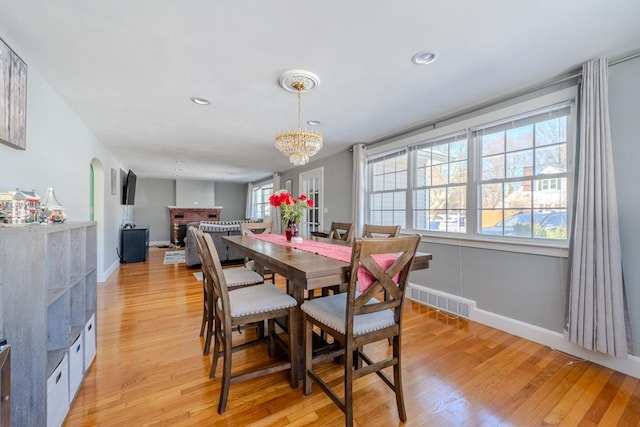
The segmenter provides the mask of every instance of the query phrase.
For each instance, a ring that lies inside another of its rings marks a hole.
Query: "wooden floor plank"
[[[98,352],[66,419],[64,426],[340,426],[344,424],[342,413],[316,385],[311,396],[303,396],[302,387],[290,389],[285,372],[231,385],[227,412],[221,415],[217,411],[221,378],[209,379],[210,357],[202,355],[203,339],[198,336],[202,310],[202,287],[185,264],[163,265],[164,249],[150,248],[148,262],[122,265],[98,290],[97,336]],[[403,323],[403,377],[408,419],[407,426],[528,426],[557,425],[640,426],[640,381],[589,362],[572,363],[571,357],[543,346],[482,325],[407,301]],[[354,381],[354,416],[357,427],[400,425],[393,394],[376,376],[372,375]],[[265,346],[261,345],[234,355],[234,370],[266,361]],[[340,384],[341,367],[328,363],[318,370],[335,385]],[[384,342],[370,350],[386,355],[391,348]],[[250,339],[252,331],[233,334],[236,340]],[[279,276],[278,286],[284,287],[284,280]]]

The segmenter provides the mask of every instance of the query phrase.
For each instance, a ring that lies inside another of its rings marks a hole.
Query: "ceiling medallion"
[[[310,157],[318,153],[323,144],[323,139],[321,133],[314,131],[300,129],[300,109],[301,94],[309,91],[318,86],[319,82],[318,78],[312,73],[301,70],[291,70],[283,74],[280,78],[279,82],[281,87],[286,90],[297,93],[298,97],[298,129],[294,131],[285,131],[278,134],[275,139],[275,146],[283,155],[288,156],[290,161],[293,165],[298,166],[308,163]]]

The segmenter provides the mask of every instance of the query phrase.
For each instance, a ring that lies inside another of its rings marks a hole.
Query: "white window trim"
[[[434,125],[425,130],[419,131],[417,133],[380,143],[372,147],[368,147],[367,154],[369,158],[386,152],[416,144],[422,143],[427,139],[433,139],[455,133],[465,129],[469,129],[489,123],[498,121],[507,117],[518,115],[546,107],[550,105],[567,101],[572,101],[577,98],[578,90],[577,85],[569,88],[564,89],[510,106],[451,123],[442,126]]]
[[[578,86],[574,86],[563,89],[501,108],[440,126],[436,124],[410,134],[381,142],[367,149],[367,155],[368,159],[379,156],[391,151],[422,143],[426,140],[434,139],[470,129],[507,118],[523,114],[563,102],[576,102],[578,94]],[[453,233],[445,235],[427,231],[403,230],[403,233],[417,233],[422,235],[422,241],[428,243],[434,243],[476,248],[556,257],[567,258],[569,241],[563,242],[509,239],[509,242],[503,239],[497,240],[487,236],[466,234],[460,235]],[[568,149],[567,163],[568,177],[568,188],[573,188],[574,155],[578,139],[572,135],[574,142]],[[470,189],[478,188],[474,172],[470,170],[470,179],[468,183]],[[470,151],[468,155],[469,167],[478,167],[471,164],[478,159]],[[573,206],[569,205],[568,210],[569,214],[573,212]],[[567,197],[570,202],[573,196],[573,191]],[[468,226],[475,226],[475,220],[472,225],[467,221]],[[477,206],[477,201],[473,200],[473,206]]]

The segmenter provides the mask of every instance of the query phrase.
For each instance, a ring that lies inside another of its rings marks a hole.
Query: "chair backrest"
[[[363,237],[369,238],[384,237],[398,237],[400,232],[400,226],[398,225],[392,226],[382,225],[364,224]]]
[[[272,233],[272,222],[251,222],[249,223],[240,223],[241,235],[253,234]]]
[[[347,303],[347,332],[353,329],[353,316],[390,309],[394,312],[395,324],[400,326],[401,312],[406,286],[420,239],[419,235],[391,238],[356,238],[353,245]],[[363,281],[363,275],[369,275],[367,281],[373,282],[363,293],[358,293],[358,282]],[[384,291],[385,296],[383,300],[372,299]]]
[[[212,293],[215,302],[220,301],[223,315],[220,318],[224,325],[231,325],[230,314],[230,304],[227,284],[219,257],[212,238],[210,234],[197,230],[196,232],[198,252],[201,258],[203,271],[204,275],[203,279],[207,281],[208,291]]]
[[[329,235],[329,238],[339,240],[350,242],[353,237],[354,228],[354,224],[350,223],[332,222]]]

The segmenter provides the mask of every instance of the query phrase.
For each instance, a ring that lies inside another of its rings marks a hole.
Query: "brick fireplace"
[[[206,208],[183,208],[171,206],[168,206],[169,211],[170,229],[170,238],[172,243],[178,246],[184,246],[184,238],[186,235],[186,227],[188,223],[199,221],[219,221],[220,219],[222,207]]]

